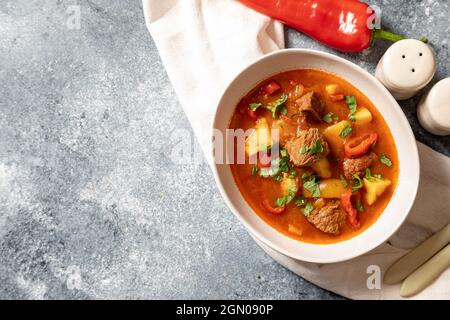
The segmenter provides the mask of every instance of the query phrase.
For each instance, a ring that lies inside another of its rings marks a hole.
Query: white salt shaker
[[[450,135],[450,78],[445,78],[434,85],[428,93],[423,96],[417,109],[417,113],[420,124],[431,133],[438,135]]]
[[[402,100],[410,98],[429,83],[435,74],[436,68],[435,56],[430,47],[421,41],[413,39],[405,39],[397,42],[390,46],[377,65],[375,76],[391,93],[396,100]]]

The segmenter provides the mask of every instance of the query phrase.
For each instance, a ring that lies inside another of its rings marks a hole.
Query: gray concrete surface
[[[170,162],[169,153],[174,142],[168,138],[175,129],[191,130],[174,93],[151,38],[145,27],[140,0],[81,0],[77,1],[45,0],[0,0],[0,226],[0,299],[93,299],[210,298],[331,299],[340,298],[311,284],[275,263],[257,246],[223,203],[209,169],[203,159],[189,165],[177,165]],[[450,33],[448,22],[449,1],[375,1],[383,8],[383,25],[409,36],[428,35],[438,57],[437,79],[449,74],[448,38]],[[416,99],[401,103],[418,139],[446,154],[450,154],[450,139],[431,136],[418,125],[414,109]],[[375,48],[362,54],[339,54],[371,71],[388,45],[380,41]],[[286,30],[288,47],[306,47],[335,52],[292,30]],[[81,9],[81,28],[73,31],[67,27],[68,6],[78,4]]]

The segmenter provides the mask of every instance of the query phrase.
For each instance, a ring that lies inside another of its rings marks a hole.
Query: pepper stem
[[[392,42],[396,42],[400,40],[406,39],[406,38],[397,34],[381,29],[374,29],[373,32],[373,39],[383,39],[388,40]]]
[[[392,42],[396,42],[400,40],[407,39],[407,38],[391,32],[381,29],[374,29],[372,33],[372,42],[376,39],[383,39],[388,40]],[[425,37],[423,37],[419,40],[425,43],[428,43],[428,39]]]

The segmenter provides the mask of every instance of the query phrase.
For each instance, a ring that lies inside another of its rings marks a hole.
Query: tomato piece
[[[278,207],[272,207],[268,199],[263,199],[261,203],[264,210],[265,210],[270,213],[277,215],[280,214],[285,211],[286,207],[285,205]]]
[[[344,152],[346,156],[351,158],[354,157],[358,157],[362,156],[367,153],[372,146],[377,142],[378,138],[378,133],[367,134],[362,136],[356,137],[346,141],[344,145]]]
[[[343,101],[345,97],[344,94],[334,94],[329,96],[330,100],[335,102],[339,101]]]
[[[277,82],[273,81],[263,87],[263,91],[268,95],[271,95],[281,89],[281,87]]]
[[[361,201],[361,196],[359,191],[355,192],[357,193],[352,193],[351,190],[347,189],[346,192],[341,195],[341,206],[342,208],[347,214],[349,224],[356,230],[360,228],[360,223],[357,211],[353,205],[352,200],[352,196],[355,200],[353,201]]]
[[[251,110],[253,109],[247,108],[246,113],[249,118],[253,120],[257,120],[257,118],[256,111]]]

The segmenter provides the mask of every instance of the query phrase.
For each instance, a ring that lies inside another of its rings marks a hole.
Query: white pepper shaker
[[[420,124],[431,133],[438,135],[450,135],[450,78],[445,78],[434,85],[428,93],[423,96],[417,109],[417,113]]]
[[[375,76],[391,93],[396,100],[402,100],[410,98],[429,83],[435,74],[436,68],[435,56],[430,47],[421,41],[413,39],[405,39],[397,42],[390,46],[377,65]]]

